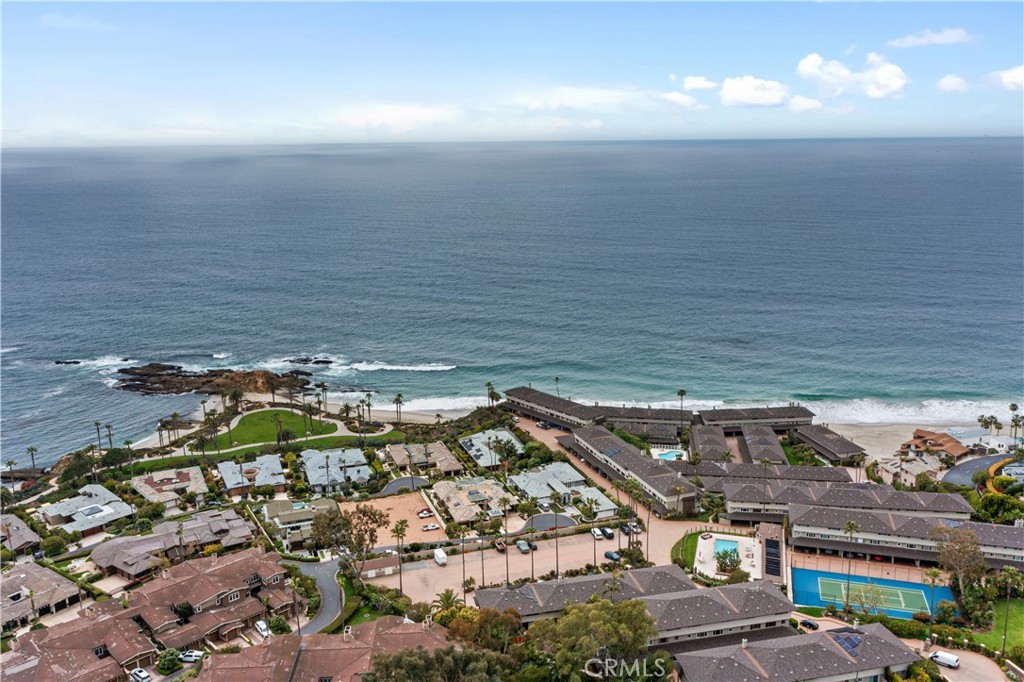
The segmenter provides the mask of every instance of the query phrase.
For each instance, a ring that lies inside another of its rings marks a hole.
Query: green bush
[[[57,535],[53,535],[43,539],[40,546],[46,557],[56,556],[64,553],[67,549],[67,543],[63,538]]]
[[[162,674],[166,675],[182,668],[182,663],[178,660],[179,650],[172,648],[164,650],[160,653],[157,666],[157,671]]]
[[[278,614],[269,619],[268,626],[271,632],[276,635],[286,634],[291,632],[291,628],[286,619]]]

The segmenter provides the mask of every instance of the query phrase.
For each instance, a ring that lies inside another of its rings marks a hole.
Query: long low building
[[[505,391],[509,406],[514,410],[529,416],[547,420],[567,428],[592,425],[603,415],[603,411],[597,407],[584,405],[528,387],[517,387]]]
[[[738,440],[741,452],[753,463],[762,463],[767,461],[773,464],[787,464],[788,460],[782,447],[779,438],[773,429],[767,426],[759,425],[747,425],[742,427],[740,436]]]
[[[890,486],[871,483],[826,485],[816,484],[785,484],[768,479],[761,483],[750,481],[724,483],[723,488],[726,509],[723,519],[733,523],[756,523],[764,521],[778,521],[789,512],[790,506],[794,504],[872,511],[890,511],[934,518],[941,518],[968,521],[974,509],[960,495],[896,490]]]
[[[795,636],[747,642],[746,638],[728,646],[701,649],[675,655],[675,661],[683,682],[882,682],[895,674],[904,674],[910,665],[921,657],[881,624],[867,624],[855,628],[847,627]]]
[[[685,514],[692,514],[697,505],[698,487],[685,478],[684,469],[673,467],[671,462],[649,456],[601,426],[576,428],[572,433],[573,440],[568,448],[612,481],[630,479],[636,481],[644,492],[653,502],[653,509],[659,513],[675,512]]]
[[[606,423],[609,428],[620,430],[637,437],[652,445],[679,446],[679,428],[674,425],[657,423],[649,424],[639,424],[627,422],[616,421]]]
[[[724,455],[731,454],[731,450],[722,427],[712,425],[695,425],[690,428],[689,441],[689,451],[702,459],[712,461],[720,461]]]
[[[698,415],[699,423],[711,426],[719,426],[727,433],[733,434],[738,433],[746,426],[766,426],[778,432],[784,432],[812,422],[814,413],[805,407],[795,404],[790,404],[785,406],[757,408],[714,408],[702,411]]]
[[[502,611],[508,608],[515,609],[521,616],[524,624],[561,615],[567,605],[586,602],[594,594],[614,602],[665,594],[676,594],[697,589],[694,584],[679,566],[671,565],[628,570],[621,573],[615,585],[615,575],[608,573],[595,574],[555,580],[525,583],[509,587],[482,589],[472,593],[478,608],[490,608]]]
[[[692,411],[672,408],[657,408],[633,406],[619,406],[597,405],[596,409],[601,411],[600,421],[614,423],[618,425],[660,425],[672,427],[678,431],[690,425],[694,416]]]
[[[911,560],[918,564],[922,561],[934,563],[938,560],[938,542],[932,534],[936,528],[957,528],[973,532],[979,544],[982,555],[990,565],[997,568],[1009,565],[1024,570],[1024,528],[979,522],[942,519],[883,511],[861,511],[828,507],[792,504],[789,511],[790,547],[807,550],[882,556],[892,559]],[[853,521],[858,527],[851,540],[846,531],[846,523]]]
[[[827,427],[819,425],[802,425],[796,429],[795,434],[796,438],[811,447],[817,455],[834,465],[849,464],[866,454],[864,448],[838,434]]]

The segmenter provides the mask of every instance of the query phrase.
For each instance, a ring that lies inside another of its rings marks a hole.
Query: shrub
[[[219,553],[223,551],[224,548],[222,544],[214,544],[206,546],[203,550],[203,555],[208,557],[209,556],[219,555]]]
[[[912,617],[915,621],[927,624],[930,621],[931,617],[930,613],[926,612],[915,612]]]
[[[47,626],[37,620],[30,626],[30,631],[35,631],[39,630],[46,629]]]
[[[43,539],[40,546],[46,557],[51,557],[65,553],[67,549],[67,543],[61,536],[53,535]]]
[[[182,663],[178,660],[179,651],[173,648],[169,648],[160,653],[157,666],[157,671],[162,674],[165,675],[178,670],[183,667]]]
[[[291,628],[285,618],[279,615],[277,615],[270,618],[268,622],[268,626],[271,632],[277,635],[286,634],[291,632]]]
[[[5,548],[0,549],[0,561],[6,562],[10,562],[14,560],[14,554],[9,550]]]

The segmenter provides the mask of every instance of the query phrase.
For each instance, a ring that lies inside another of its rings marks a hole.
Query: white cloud
[[[804,79],[817,82],[825,96],[834,97],[851,92],[859,91],[871,98],[878,99],[901,96],[909,80],[904,71],[898,66],[887,61],[883,56],[876,53],[868,53],[866,60],[866,69],[856,72],[837,60],[825,61],[821,55],[813,52],[799,61],[796,72]]]
[[[712,89],[719,85],[703,76],[688,76],[684,78],[684,90],[688,91],[695,90]]]
[[[947,74],[937,82],[938,89],[944,92],[962,92],[968,90],[968,83],[962,78],[953,74]]]
[[[803,113],[821,110],[824,106],[822,102],[818,100],[797,95],[791,98],[788,103],[789,110],[796,113]]]
[[[1004,70],[992,72],[990,76],[997,85],[1007,90],[1021,90],[1024,86],[1024,65],[1023,65]]]
[[[726,106],[778,106],[784,103],[787,97],[788,91],[787,87],[778,81],[760,79],[752,76],[744,76],[733,78],[725,78],[720,93],[721,103]]]
[[[678,80],[678,76],[675,73],[671,73],[667,76],[669,80],[674,83]]]
[[[670,92],[660,95],[662,99],[685,109],[696,110],[706,109],[707,107],[694,97],[680,92]]]
[[[970,41],[974,39],[965,29],[956,28],[954,29],[944,29],[938,32],[927,29],[919,33],[905,36],[888,41],[886,46],[898,48],[904,48],[934,45],[951,45]]]
[[[115,30],[114,26],[108,23],[86,17],[80,14],[67,14],[56,12],[48,12],[41,15],[39,20],[42,25],[48,28],[67,30],[73,30],[93,32],[110,32]]]
[[[347,107],[328,117],[330,123],[366,130],[384,129],[390,132],[403,134],[423,125],[454,122],[462,113],[458,107],[451,105],[426,105],[411,103],[369,103]]]
[[[857,51],[858,47],[856,44],[851,44],[844,50],[844,54],[847,56],[853,55],[852,54]]]
[[[593,119],[581,122],[579,126],[585,129],[599,129],[603,127],[603,122],[599,119]]]

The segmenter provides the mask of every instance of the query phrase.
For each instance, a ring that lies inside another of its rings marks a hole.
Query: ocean
[[[140,396],[110,388],[117,367],[157,361],[199,368],[311,369],[338,394],[355,389],[376,391],[374,412],[391,411],[394,394],[403,393],[407,412],[464,408],[484,402],[486,381],[501,389],[528,383],[576,399],[677,406],[681,386],[691,407],[800,401],[830,422],[971,422],[981,412],[1007,416],[1007,402],[1024,402],[1024,157],[1021,139],[927,139],[915,140],[449,144],[4,150],[2,161],[2,356],[2,456],[26,464],[25,447],[35,445],[44,464],[95,439],[94,421],[113,424],[115,441],[149,435],[160,417],[197,410],[199,396]],[[318,369],[285,363],[296,355],[329,358],[334,364]]]

